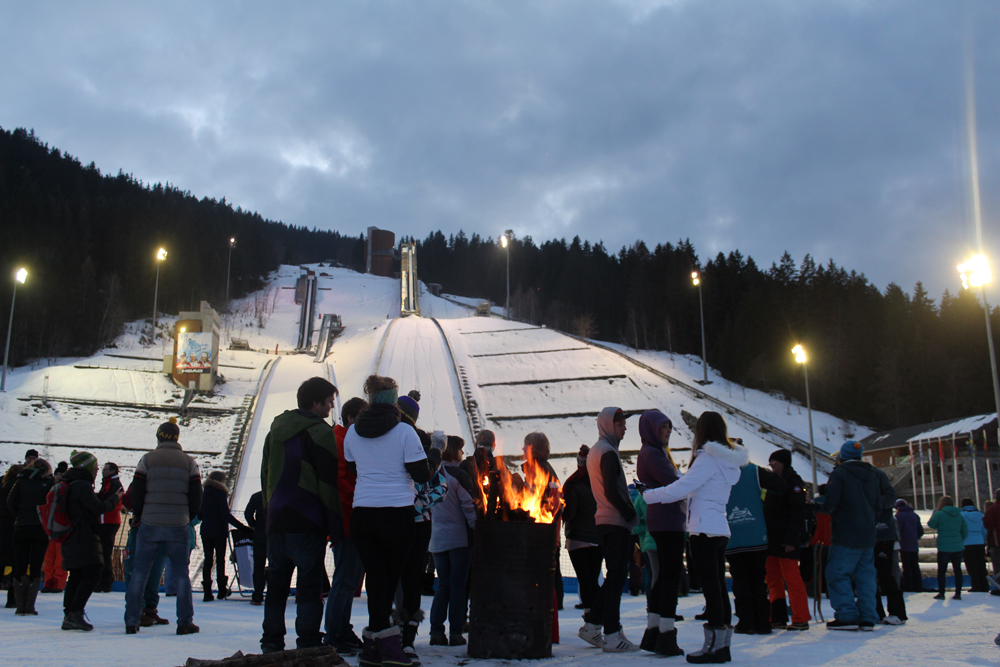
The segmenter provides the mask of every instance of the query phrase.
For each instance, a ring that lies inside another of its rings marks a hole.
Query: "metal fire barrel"
[[[480,520],[476,524],[471,582],[470,631],[468,637],[468,656],[476,658],[509,659],[536,659],[552,657],[552,631],[557,524]]]

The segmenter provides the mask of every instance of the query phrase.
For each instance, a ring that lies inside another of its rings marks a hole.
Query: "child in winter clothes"
[[[929,528],[937,530],[938,593],[934,599],[944,599],[945,585],[945,578],[948,562],[952,564],[955,576],[955,594],[953,599],[960,600],[963,581],[962,568],[962,559],[964,551],[964,541],[969,532],[968,525],[958,508],[954,506],[954,500],[946,495],[941,498],[935,511],[928,523]]]
[[[899,536],[899,547],[902,564],[902,591],[907,592],[923,592],[923,586],[918,557],[919,545],[919,539],[925,534],[920,518],[913,509],[902,498],[895,502],[896,511],[896,519]]]

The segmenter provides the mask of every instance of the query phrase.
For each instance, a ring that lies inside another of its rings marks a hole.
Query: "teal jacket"
[[[935,512],[929,520],[928,526],[937,531],[937,548],[939,552],[952,553],[964,551],[964,541],[968,534],[968,525],[959,508],[951,505]]]

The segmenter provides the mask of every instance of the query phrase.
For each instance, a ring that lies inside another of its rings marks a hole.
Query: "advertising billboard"
[[[175,373],[210,373],[212,369],[213,337],[212,332],[191,332],[178,334],[177,353],[175,360]]]

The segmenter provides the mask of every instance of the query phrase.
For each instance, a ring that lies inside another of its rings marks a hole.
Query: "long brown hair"
[[[948,495],[945,495],[940,498],[935,511],[939,511],[948,506],[954,506],[954,501],[952,497]]]
[[[692,452],[691,463],[693,463],[699,450],[708,442],[718,442],[733,449],[733,444],[729,438],[726,424],[724,419],[720,413],[712,411],[706,411],[701,414],[696,423],[694,431],[694,438],[692,444]]]

